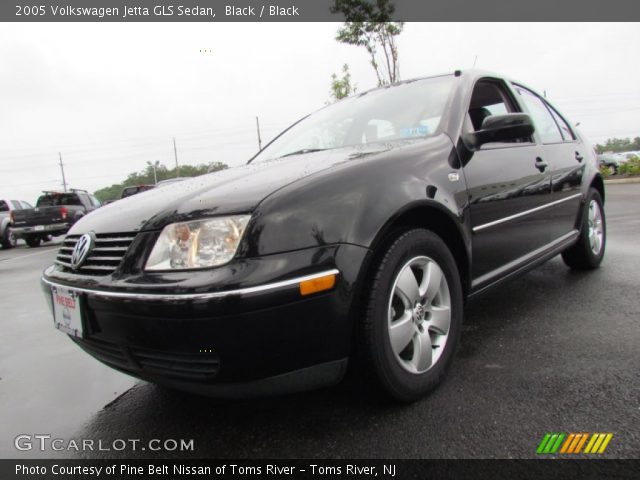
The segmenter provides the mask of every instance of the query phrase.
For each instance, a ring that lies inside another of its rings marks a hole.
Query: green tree
[[[342,70],[342,76],[340,79],[334,72],[331,77],[331,100],[336,101],[349,96],[350,95],[356,93],[356,86],[351,81],[351,76],[348,65],[344,63]]]
[[[336,40],[342,43],[364,47],[369,55],[370,63],[376,74],[379,86],[400,81],[397,43],[395,38],[403,31],[404,22],[391,22],[395,8],[391,0],[334,0],[334,4],[330,10],[334,13],[342,13],[346,20],[343,26],[337,31]]]
[[[99,189],[93,193],[101,202],[120,198],[122,191],[125,187],[139,185],[152,185],[154,182],[153,168],[149,164],[145,169],[140,172],[135,172],[128,175],[124,181]],[[192,177],[201,175],[210,172],[221,170],[228,168],[226,164],[220,162],[216,162],[209,165],[204,164],[196,165],[181,165],[179,170],[181,177]],[[167,169],[167,167],[161,164],[156,171],[158,181],[176,177],[176,169]]]
[[[614,138],[608,138],[604,144],[597,144],[595,148],[596,148],[597,153],[612,152],[622,152],[629,151],[640,150],[640,137],[635,137],[633,141],[629,138]]]

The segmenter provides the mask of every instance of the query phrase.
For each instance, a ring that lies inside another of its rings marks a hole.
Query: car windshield
[[[76,194],[59,194],[50,194],[44,195],[39,198],[37,202],[38,207],[54,206],[77,205],[82,205],[82,204],[79,198]]]
[[[455,78],[450,75],[418,80],[374,90],[337,102],[318,111],[305,118],[278,137],[255,157],[253,161],[259,162],[286,156],[342,147],[412,138],[423,138],[435,134],[438,130]]]

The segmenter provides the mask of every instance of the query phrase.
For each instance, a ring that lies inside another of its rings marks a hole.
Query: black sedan
[[[425,394],[441,380],[453,358],[460,337],[465,301],[561,253],[570,268],[589,269],[599,266],[605,250],[604,188],[595,152],[560,112],[528,87],[493,74],[470,71],[408,81],[368,91],[324,108],[292,125],[245,165],[145,192],[101,209],[75,224],[41,282],[54,314],[54,324],[90,354],[111,367],[149,381],[189,391],[222,396],[260,395],[315,388],[340,381],[349,366],[394,398],[408,402]]]

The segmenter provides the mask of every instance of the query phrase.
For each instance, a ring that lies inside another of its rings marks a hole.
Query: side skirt
[[[532,251],[527,254],[477,278],[472,281],[472,290],[468,298],[469,300],[477,297],[496,286],[523,274],[545,262],[562,252],[565,249],[575,243],[579,236],[579,230],[572,230],[572,231],[541,247]]]

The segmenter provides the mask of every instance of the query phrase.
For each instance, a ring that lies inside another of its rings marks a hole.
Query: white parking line
[[[0,258],[0,262],[6,262],[15,260],[22,259],[29,257],[43,254],[51,252],[53,250],[55,250],[58,245],[53,245],[55,246],[46,247],[44,247],[48,249],[40,251],[19,256],[15,257],[7,258]]]

